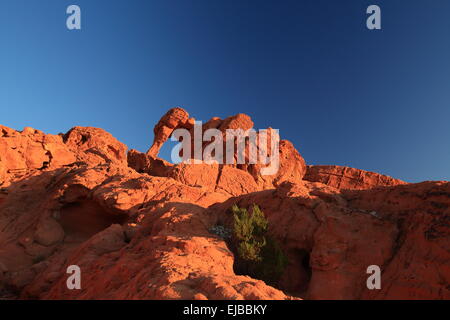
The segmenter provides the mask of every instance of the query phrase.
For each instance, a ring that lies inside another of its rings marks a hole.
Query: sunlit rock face
[[[450,186],[448,182],[427,182],[411,184],[375,173],[337,166],[308,166],[290,141],[280,140],[280,167],[275,175],[261,176],[258,166],[229,164],[173,164],[157,157],[160,148],[177,128],[191,130],[195,122],[184,109],[176,108],[169,111],[156,126],[154,142],[147,153],[131,150],[102,129],[77,127],[65,134],[49,135],[29,127],[20,132],[0,125],[0,297],[11,299],[353,299],[449,299],[450,219]],[[278,282],[271,287],[263,281],[235,273],[233,252],[223,236],[210,230],[224,230],[216,226],[231,225],[230,207],[235,204],[246,209],[257,203],[268,219],[270,236],[277,240],[288,258],[288,265]],[[249,116],[237,115],[226,119],[212,118],[204,126],[221,130],[254,127]],[[82,272],[82,290],[69,290],[66,283],[70,264],[79,266]],[[381,289],[372,291],[367,286],[367,267],[378,265],[382,273]]]

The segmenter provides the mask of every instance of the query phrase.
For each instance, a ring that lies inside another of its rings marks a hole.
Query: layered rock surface
[[[48,135],[28,127],[21,132],[0,126],[0,298],[71,299],[444,299],[450,299],[450,184],[446,182],[429,182],[410,184],[380,175],[350,168],[314,166],[306,168],[304,160],[289,141],[280,141],[280,169],[275,176],[263,177],[252,166],[208,164],[171,164],[157,157],[159,149],[177,127],[191,128],[194,120],[181,108],[170,110],[155,128],[155,141],[147,154],[131,150],[101,129],[77,127],[62,135]],[[233,203],[245,208],[257,203],[269,219],[269,233],[279,242],[289,259],[288,267],[275,289],[260,280],[234,273],[234,256],[223,239],[212,231],[216,226],[229,226],[232,218],[229,211]],[[248,116],[238,115],[224,120],[214,118],[207,122],[209,127],[249,129],[254,124]],[[79,265],[82,273],[82,290],[69,290],[66,285],[68,265]],[[378,264],[382,271],[382,290],[368,290],[366,268]]]
[[[348,167],[338,166],[308,165],[304,179],[313,182],[318,182],[340,189],[354,189],[361,190],[368,189],[380,186],[393,186],[405,184],[405,182],[388,176],[372,172],[357,169]]]

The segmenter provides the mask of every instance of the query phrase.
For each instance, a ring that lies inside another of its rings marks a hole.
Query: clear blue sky
[[[252,116],[258,128],[272,127],[280,129],[281,137],[291,140],[309,164],[337,164],[375,171],[413,182],[425,180],[450,180],[450,0],[341,0],[157,0],[70,0],[1,0],[0,8],[0,123],[16,129],[30,126],[52,133],[64,132],[76,125],[102,127],[131,148],[146,151],[153,139],[153,127],[162,114],[171,107],[182,106],[193,116],[204,121],[214,116],[224,117],[244,112]],[[382,31],[367,31],[365,10],[369,4],[378,4],[382,10]],[[66,27],[66,7],[71,4],[80,5],[82,12],[82,31],[69,31]],[[169,153],[167,146],[163,154],[166,158]]]

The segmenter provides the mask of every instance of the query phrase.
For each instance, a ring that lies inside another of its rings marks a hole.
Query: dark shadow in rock
[[[124,215],[111,214],[94,201],[89,199],[79,201],[67,204],[61,209],[60,223],[64,230],[66,235],[65,242],[81,242],[86,240],[101,231],[107,228],[113,224],[122,224],[127,220],[128,216]]]

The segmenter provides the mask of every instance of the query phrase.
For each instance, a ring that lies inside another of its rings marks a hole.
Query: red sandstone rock
[[[72,129],[64,135],[58,135],[44,134],[43,132],[28,127],[20,132],[0,125],[0,186],[6,187],[13,181],[44,170],[53,169],[72,164],[76,162],[83,162],[87,165],[95,165],[107,162],[126,163],[126,153],[127,147],[115,139],[112,135],[101,129],[86,127],[76,127]]]
[[[286,141],[280,141],[281,169],[273,176],[262,177],[255,173],[258,167],[209,164],[184,164],[172,165],[156,157],[157,151],[170,130],[183,126],[188,127],[193,123],[181,109],[168,114],[155,133],[163,131],[157,138],[156,148],[148,155],[132,150],[126,155],[126,146],[101,129],[76,127],[63,136],[47,135],[29,127],[20,132],[0,126],[0,225],[0,297],[9,298],[66,299],[291,299],[295,297],[314,299],[449,299],[450,262],[450,182],[429,182],[410,184],[384,176],[355,169],[338,167],[309,167],[304,182],[305,163],[293,145]],[[270,235],[279,242],[289,258],[289,264],[276,289],[259,280],[243,275],[236,275],[233,268],[234,258],[225,241],[209,231],[215,224],[230,225],[232,219],[229,210],[233,203],[245,208],[257,203],[268,217]],[[209,127],[221,128],[254,126],[247,116],[239,115],[223,120],[214,117],[208,123]],[[82,290],[68,290],[66,286],[66,267],[73,264],[79,265],[82,271]],[[367,290],[367,266],[376,264],[382,268],[382,290]]]
[[[154,127],[154,141],[151,147],[146,153],[151,157],[156,158],[162,145],[169,139],[173,131],[179,128],[189,128],[189,124],[192,125],[194,120],[189,120],[189,115],[184,109],[180,108],[173,108],[168,111],[160,120]]]
[[[75,157],[64,144],[61,136],[45,135],[40,131],[30,128],[26,128],[21,132],[16,131],[7,127],[1,126],[0,145],[0,185],[6,186],[12,181],[23,176],[32,171],[68,164],[75,161]]]
[[[355,189],[359,190],[368,189],[381,186],[393,186],[405,184],[405,182],[391,177],[372,172],[347,167],[337,166],[311,165],[307,167],[307,170],[304,179],[313,182],[318,182],[340,189]]]
[[[215,164],[191,164],[191,165],[182,163],[174,166],[168,176],[184,184],[195,187],[203,188],[209,192],[217,192],[222,193],[228,196],[235,196],[261,190],[251,175],[245,171],[233,167]]]
[[[301,181],[306,171],[306,165],[304,160],[298,152],[290,142],[282,139],[279,143],[279,169],[275,170],[275,174],[262,174],[261,169],[269,167],[269,165],[257,164],[250,164],[249,160],[248,143],[247,141],[244,157],[245,159],[245,164],[238,164],[236,152],[236,141],[227,141],[234,146],[234,162],[230,164],[226,160],[227,129],[236,130],[240,129],[244,132],[253,128],[254,123],[248,115],[242,114],[238,114],[223,120],[219,118],[215,117],[203,124],[201,133],[202,137],[206,130],[211,129],[218,129],[222,134],[222,138],[224,146],[222,162],[225,167],[233,167],[250,173],[255,181],[257,186],[249,190],[273,188],[285,181]],[[189,130],[191,138],[191,159],[195,159],[195,139],[195,128],[193,127],[194,119],[189,117],[189,114],[183,108],[174,108],[165,114],[154,128],[155,135],[153,144],[147,153],[147,160],[143,155],[139,155],[135,152],[129,153],[129,160],[130,166],[134,168],[139,172],[146,172],[153,175],[151,163],[157,156],[158,152],[162,146],[170,137],[174,130],[181,128]],[[203,158],[203,153],[205,149],[211,142],[203,141],[201,147],[201,155]],[[272,129],[268,128],[268,150],[270,150],[270,140]],[[233,195],[238,195],[234,191],[229,193]],[[199,173],[202,169],[194,169]],[[246,175],[237,175],[242,178]],[[164,172],[162,175],[167,176]],[[228,170],[231,172],[235,170]]]
[[[16,226],[1,237],[1,244],[10,239],[12,247],[6,246],[0,254],[0,259],[8,268],[7,282],[22,292],[20,297],[49,298],[123,298],[144,299],[179,298],[192,299],[199,292],[209,299],[230,298],[284,299],[289,298],[280,291],[247,277],[233,275],[233,260],[224,242],[207,231],[211,218],[205,214],[205,206],[227,199],[224,195],[184,185],[170,178],[141,175],[128,168],[107,164],[90,168],[84,167],[46,172],[34,177],[33,185],[42,187],[42,194],[30,189],[7,199],[2,208],[2,226],[14,221]],[[27,246],[41,241],[35,236],[41,232],[27,233],[35,224],[38,230],[44,229],[38,225],[52,217],[64,228],[65,240],[58,244],[53,236],[45,244],[53,247],[55,252],[46,258],[47,265],[41,265],[20,245],[14,245],[14,239],[27,237]],[[71,264],[78,264],[83,271],[83,282],[88,289],[82,292],[68,290],[65,284],[66,275],[65,268]],[[34,212],[41,212],[39,222],[30,218]],[[126,224],[137,221],[136,227],[122,227],[116,223]],[[23,189],[24,183],[12,186],[12,191]],[[127,228],[137,228],[136,232],[125,232]],[[13,251],[16,262],[10,260]],[[51,181],[60,181],[52,185]],[[98,269],[103,270],[99,276]],[[132,239],[126,238],[127,233]]]
[[[127,154],[126,156],[127,146],[120,142],[107,132],[102,129],[90,127],[74,127],[64,135],[64,142],[77,157],[77,161],[81,161],[89,163],[90,165],[108,162],[120,163],[127,164]]]
[[[172,164],[160,158],[155,158],[146,154],[145,154],[133,149],[129,150],[127,157],[128,166],[140,173],[147,173],[153,176],[167,176],[171,170],[173,166]]]
[[[281,140],[279,144],[279,168],[275,174],[271,175],[261,175],[260,169],[268,166],[256,165],[249,165],[248,170],[256,180],[258,185],[265,189],[275,188],[284,182],[301,182],[306,172],[306,164],[304,160],[292,144],[292,143],[286,140]]]
[[[430,182],[381,188],[374,190],[355,190],[342,193],[338,190],[319,183],[306,183],[301,185],[285,183],[276,190],[268,190],[230,199],[224,203],[212,206],[209,212],[218,214],[218,224],[229,224],[231,218],[227,213],[231,205],[236,203],[241,207],[249,207],[255,203],[259,205],[269,219],[269,233],[279,241],[289,257],[289,265],[284,278],[280,282],[279,286],[284,292],[311,299],[450,299],[450,291],[448,287],[450,276],[448,265],[450,257],[449,216],[450,200],[450,182]],[[379,265],[382,270],[382,290],[370,290],[366,287],[367,267],[371,265]]]

